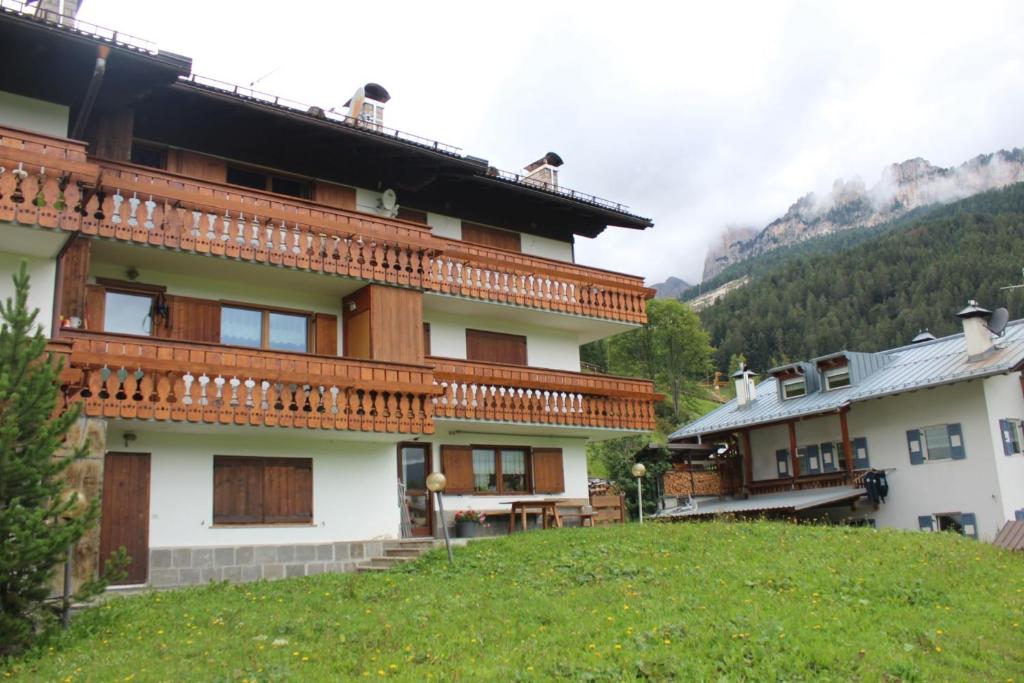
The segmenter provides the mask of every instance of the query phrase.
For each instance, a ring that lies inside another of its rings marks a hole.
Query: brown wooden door
[[[431,471],[431,449],[429,444],[400,444],[398,448],[398,473],[400,481],[406,485],[405,503],[413,536],[431,536],[433,532],[433,514],[430,494],[426,487],[426,477]]]
[[[127,569],[127,575],[121,584],[144,584],[148,577],[148,531],[149,509],[150,453],[108,453],[105,458],[104,471],[101,528],[100,557],[101,568],[112,552],[123,546],[132,560]]]

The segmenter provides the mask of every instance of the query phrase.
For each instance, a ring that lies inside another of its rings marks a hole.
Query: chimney
[[[986,323],[993,312],[986,309],[979,307],[977,301],[971,300],[966,307],[956,314],[962,321],[967,354],[970,361],[979,360],[988,354],[994,347],[991,333]]]
[[[348,107],[348,116],[353,119],[357,126],[378,130],[383,127],[384,104],[390,100],[390,95],[383,86],[375,83],[368,83],[358,89],[352,97],[343,105]]]
[[[542,158],[526,166],[523,170],[524,182],[550,190],[557,190],[559,186],[558,181],[558,167],[562,166],[564,162],[555,152],[549,152]]]
[[[756,397],[754,378],[758,375],[748,369],[744,363],[739,371],[732,375],[735,381],[737,404],[739,408],[744,408],[754,401]]]
[[[911,344],[916,344],[928,341],[932,341],[936,339],[935,335],[934,335],[926,328],[924,328],[912,339]]]

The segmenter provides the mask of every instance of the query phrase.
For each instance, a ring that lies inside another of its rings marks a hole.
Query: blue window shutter
[[[961,425],[958,423],[952,423],[947,425],[947,431],[951,445],[951,458],[954,460],[961,460],[966,458],[966,454],[964,446]]]
[[[963,526],[963,535],[976,539],[978,538],[976,515],[973,513],[962,513],[960,516],[961,525]]]
[[[870,467],[870,463],[868,454],[867,441],[866,437],[857,437],[852,440],[852,445],[854,464],[854,469],[865,469]]]
[[[808,445],[806,448],[806,461],[808,465],[808,474],[818,474],[822,471],[820,458],[819,457],[819,449],[817,445]]]
[[[780,478],[789,476],[789,465],[788,461],[789,457],[789,451],[786,449],[780,449],[776,451],[778,474]]]
[[[919,465],[924,463],[922,436],[921,431],[916,429],[912,429],[907,431],[908,450],[910,458],[911,465]]]
[[[822,443],[820,447],[822,466],[822,472],[833,472],[838,469],[836,456],[834,451],[834,447],[832,443]]]
[[[918,519],[919,523],[919,527],[921,531],[926,531],[930,532],[934,530],[934,521],[932,515],[926,516],[919,516]]]
[[[1009,420],[1001,419],[999,422],[999,427],[1001,435],[1004,452],[1004,455],[1009,456],[1014,453],[1012,430],[1012,426]]]
[[[1024,521],[1024,508],[1020,508],[1022,509],[1016,509],[1014,513],[1016,522],[1017,521]]]

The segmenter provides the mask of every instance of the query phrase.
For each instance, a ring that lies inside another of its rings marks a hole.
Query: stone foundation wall
[[[151,548],[149,555],[149,584],[154,587],[167,587],[195,585],[216,581],[244,582],[262,579],[277,579],[319,574],[355,571],[357,564],[383,554],[386,541],[365,541],[312,544],[175,548]]]

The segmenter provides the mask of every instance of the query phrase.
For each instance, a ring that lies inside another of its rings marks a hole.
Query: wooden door
[[[400,444],[398,448],[398,479],[406,486],[405,503],[413,536],[433,536],[433,514],[430,494],[426,487],[426,477],[431,471],[431,449],[429,444]]]
[[[101,527],[100,558],[101,567],[112,552],[123,546],[132,560],[127,569],[127,575],[121,584],[141,584],[146,582],[148,577],[148,537],[150,470],[150,453],[108,453],[105,458],[104,469]]]

